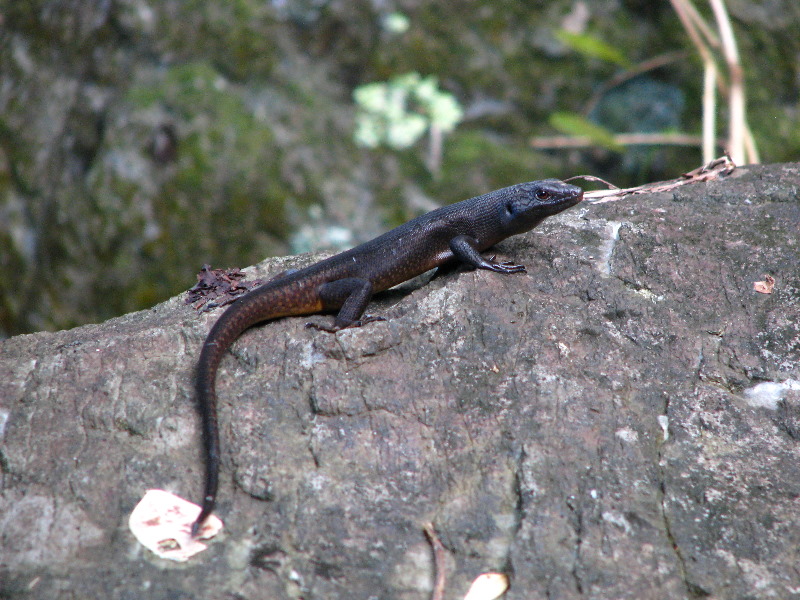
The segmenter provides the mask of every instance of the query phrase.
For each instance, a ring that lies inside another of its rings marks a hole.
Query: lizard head
[[[579,187],[554,179],[545,180],[522,183],[505,189],[507,193],[503,195],[502,218],[508,230],[518,233],[529,230],[539,224],[544,218],[558,213],[581,202],[583,198],[583,190]]]

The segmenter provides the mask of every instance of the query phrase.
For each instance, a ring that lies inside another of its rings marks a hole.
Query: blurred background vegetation
[[[0,0],[0,338],[29,331],[65,328],[144,308],[191,287],[202,264],[245,267],[271,255],[354,245],[433,207],[526,180],[591,173],[623,186],[674,177],[701,164],[699,145],[620,145],[603,137],[618,133],[700,134],[703,67],[670,3],[635,0],[521,2],[504,0],[440,2],[419,0]],[[800,4],[795,0],[731,0],[727,2],[744,67],[749,123],[764,162],[791,161],[800,157]],[[586,133],[587,123],[596,126],[591,146],[555,148],[546,141],[557,134]],[[710,8],[698,0],[699,11],[710,16]]]

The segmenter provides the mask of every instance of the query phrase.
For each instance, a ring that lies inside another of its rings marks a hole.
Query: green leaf
[[[591,58],[594,58],[613,63],[625,68],[631,68],[631,63],[621,50],[608,44],[602,40],[589,34],[578,34],[569,32],[565,30],[560,30],[555,33],[557,39],[577,52]]]
[[[589,121],[579,114],[567,112],[557,112],[550,115],[549,124],[561,132],[570,135],[587,137],[595,144],[617,152],[623,151],[623,147],[615,141],[614,136],[612,132],[600,126]]]

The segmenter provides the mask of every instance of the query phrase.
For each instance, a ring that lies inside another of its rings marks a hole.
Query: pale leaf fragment
[[[756,292],[764,294],[771,294],[773,290],[775,283],[774,279],[770,274],[766,274],[763,281],[754,282],[753,288]]]
[[[191,536],[191,527],[200,512],[200,507],[171,493],[162,490],[150,489],[134,509],[129,518],[129,528],[140,543],[161,558],[180,562],[184,562],[194,555],[205,550],[207,546]],[[205,522],[198,537],[204,539],[212,539],[222,528],[222,522],[212,514]]]
[[[494,600],[506,592],[509,586],[509,580],[506,574],[500,573],[490,573],[483,573],[474,580],[464,600]]]

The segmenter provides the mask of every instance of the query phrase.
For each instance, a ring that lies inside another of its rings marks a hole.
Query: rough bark
[[[218,377],[224,462],[218,513],[227,528],[206,552],[180,567],[157,559],[139,547],[127,528],[127,516],[146,489],[159,486],[197,502],[201,493],[200,438],[191,387],[195,360],[216,313],[199,315],[178,296],[149,310],[73,330],[20,336],[0,342],[0,597],[407,599],[427,598],[433,585],[432,556],[421,527],[432,520],[448,552],[447,598],[462,598],[472,578],[487,570],[505,571],[513,578],[508,598],[788,598],[799,596],[800,497],[800,164],[742,168],[727,179],[601,205],[582,205],[498,247],[498,253],[528,265],[527,276],[458,271],[413,282],[379,297],[369,311],[389,319],[335,335],[304,328],[305,318],[284,319],[251,329],[236,342]],[[251,276],[268,275],[311,258],[266,260]],[[773,294],[758,294],[752,286],[769,273],[776,279]]]

